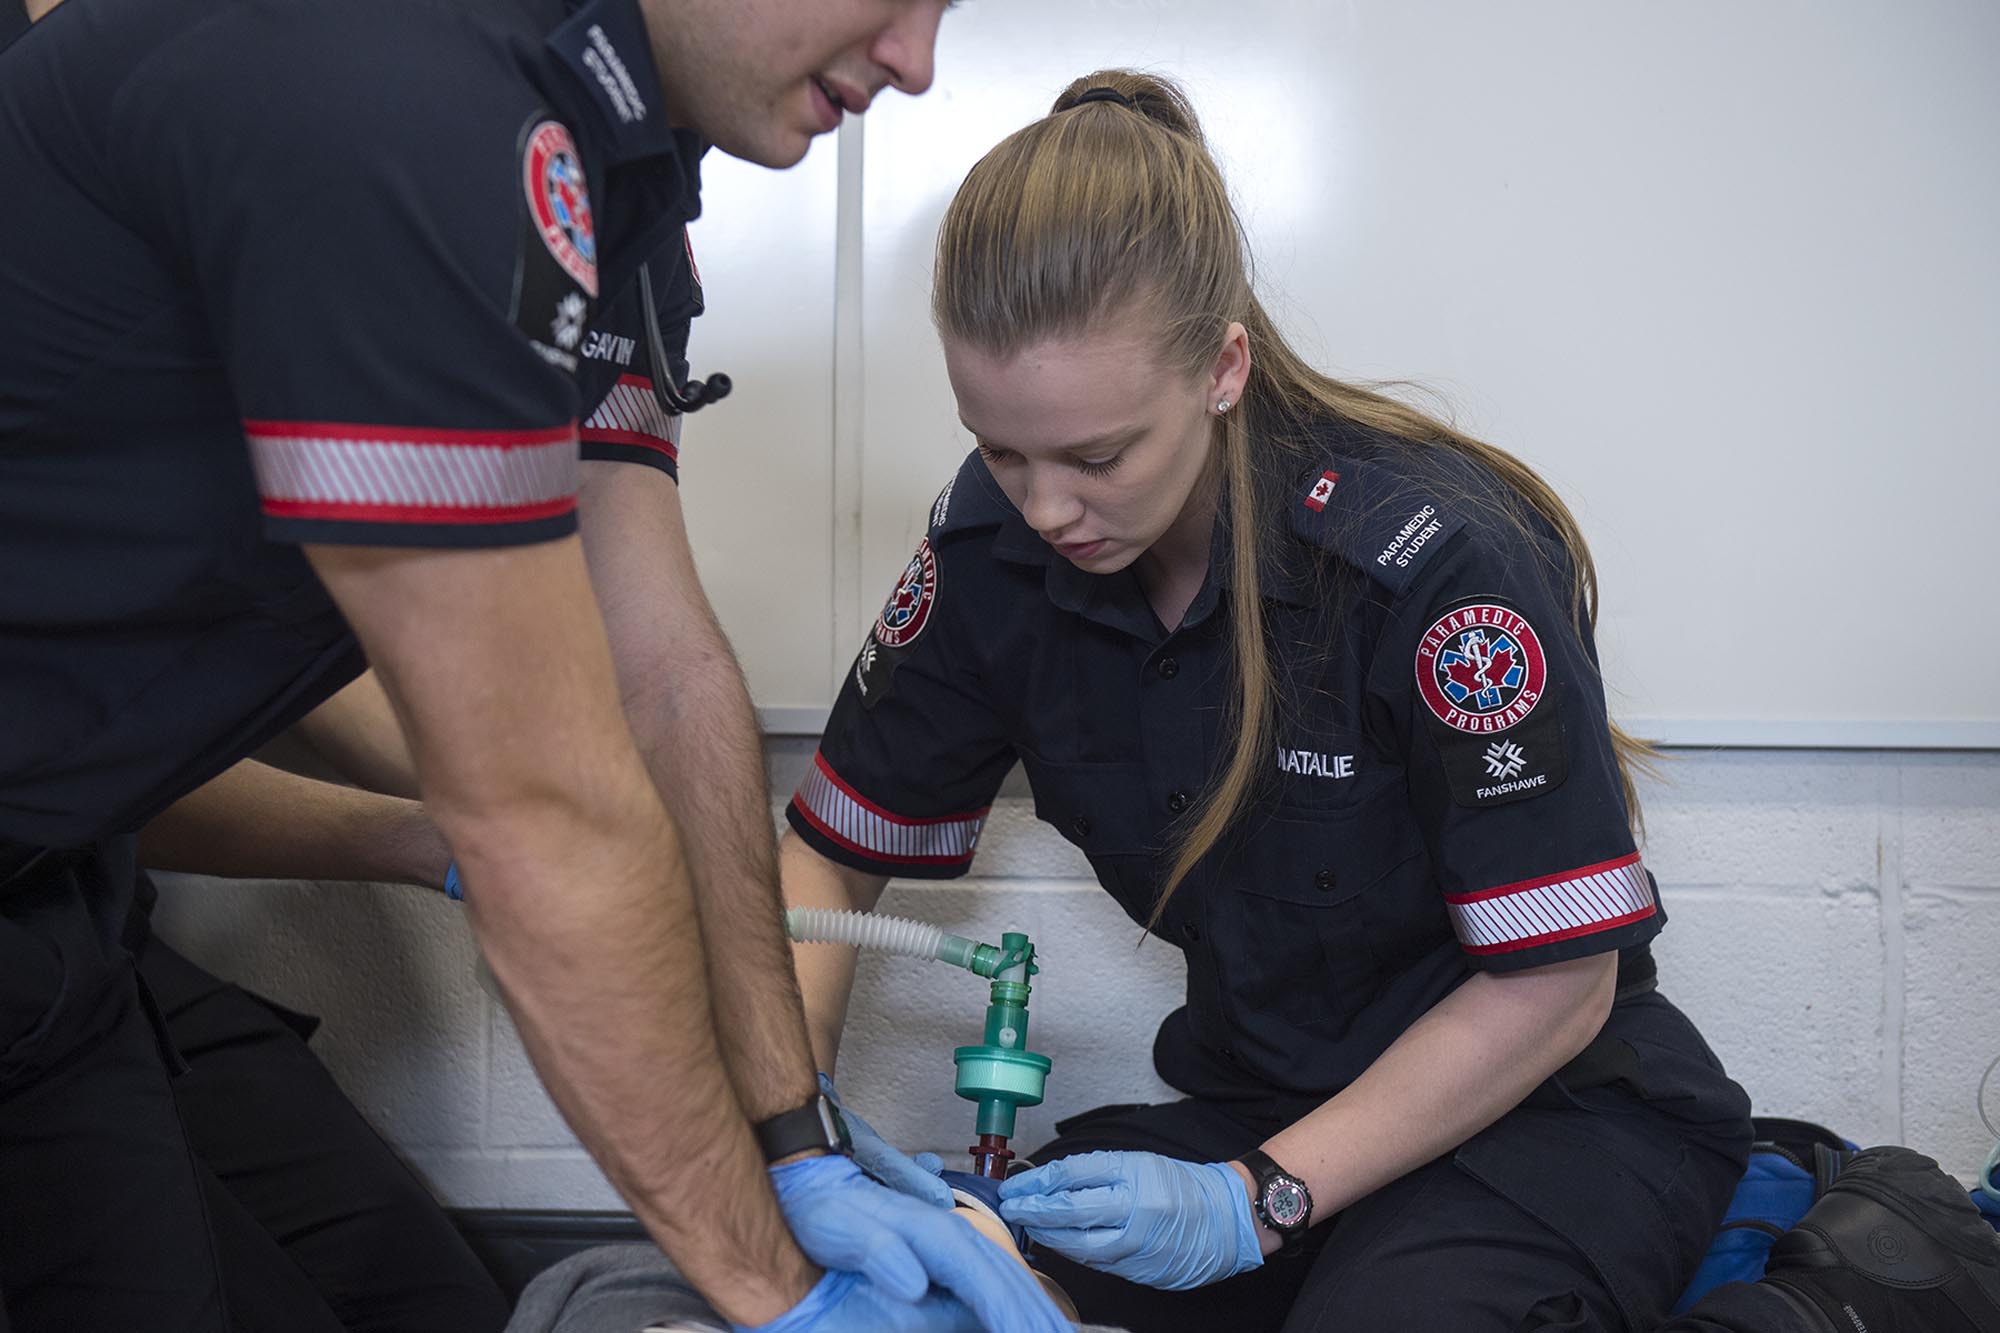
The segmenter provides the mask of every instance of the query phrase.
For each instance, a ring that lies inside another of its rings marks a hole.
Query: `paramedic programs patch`
[[[1539,637],[1527,619],[1497,600],[1480,599],[1449,609],[1424,632],[1415,658],[1417,683],[1456,803],[1466,806],[1487,806],[1528,799],[1559,787],[1567,776],[1566,747],[1557,705],[1541,706],[1550,696],[1545,653]]]
[[[935,559],[926,536],[920,543],[879,616],[874,637],[886,648],[905,648],[920,635],[930,615],[936,597],[938,577]]]
[[[552,256],[590,298],[597,296],[596,243],[594,221],[581,161],[569,131],[559,122],[546,119],[529,132],[522,155],[523,184],[535,229]]]
[[[871,709],[889,694],[895,672],[910,646],[922,632],[934,606],[939,582],[936,561],[926,536],[900,576],[853,668],[853,677],[865,709]],[[949,486],[937,501],[940,509],[949,503]]]

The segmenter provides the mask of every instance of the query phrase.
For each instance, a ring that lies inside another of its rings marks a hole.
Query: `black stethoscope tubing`
[[[727,396],[732,388],[730,377],[722,373],[714,373],[706,379],[689,378],[684,384],[677,384],[666,355],[658,318],[648,266],[643,264],[639,270],[640,294],[649,352],[654,370],[652,381],[654,393],[662,408],[670,415],[692,413]]]

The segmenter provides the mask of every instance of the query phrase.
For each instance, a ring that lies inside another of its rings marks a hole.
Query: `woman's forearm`
[[[794,956],[812,1048],[818,1068],[832,1075],[857,967],[856,949],[828,944],[794,945]],[[871,911],[878,901],[886,880],[843,867],[824,858],[795,834],[787,834],[779,845],[780,877],[786,906]]]
[[[1352,1085],[1262,1145],[1272,1158],[1305,1182],[1313,1197],[1315,1220],[1324,1220],[1389,1182],[1455,1148],[1514,1108],[1541,1082],[1577,1055],[1600,1031],[1617,985],[1615,952],[1508,974],[1478,973],[1411,1025]],[[1277,1237],[1265,1232],[1265,1251],[1277,1248]]]

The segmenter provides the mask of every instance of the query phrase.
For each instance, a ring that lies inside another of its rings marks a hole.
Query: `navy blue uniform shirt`
[[[136,825],[303,714],[362,668],[355,640],[298,549],[299,542],[472,547],[553,539],[574,531],[579,457],[621,458],[674,471],[678,431],[651,391],[656,374],[683,375],[688,322],[702,302],[684,229],[698,211],[700,142],[670,126],[636,0],[341,0],[69,0],[0,52],[0,173],[13,204],[0,213],[0,846],[71,846]],[[637,291],[646,264],[662,335],[657,366]]]
[[[1622,949],[1631,975],[1651,967],[1643,948],[1664,921],[1631,835],[1593,645],[1570,615],[1569,563],[1560,544],[1531,513],[1527,532],[1501,519],[1509,494],[1485,469],[1456,455],[1327,428],[1320,462],[1289,491],[1266,499],[1277,532],[1260,580],[1282,703],[1257,798],[1172,897],[1156,932],[1186,955],[1188,1002],[1162,1025],[1155,1060],[1167,1081],[1194,1095],[1330,1094],[1354,1079],[1416,1019],[1476,970],[1511,970]],[[1138,923],[1150,916],[1176,825],[1227,760],[1230,683],[1226,535],[1180,628],[1163,630],[1131,571],[1094,577],[1061,560],[1024,522],[974,453],[935,502],[926,534],[857,659],[788,817],[799,834],[830,860],[876,874],[936,879],[965,874],[994,793],[1017,759],[1025,766],[1038,815],[1082,850],[1105,887]]]

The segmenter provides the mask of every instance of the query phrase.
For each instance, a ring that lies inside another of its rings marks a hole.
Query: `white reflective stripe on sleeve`
[[[918,820],[897,816],[862,798],[834,774],[823,758],[816,754],[811,768],[795,794],[794,805],[817,830],[845,848],[877,860],[907,864],[946,865],[970,861],[988,810],[984,809],[964,815]]]
[[[639,376],[623,375],[584,424],[584,439],[668,446],[668,452],[673,452],[680,440],[681,414],[667,414],[654,392],[651,381]]]
[[[570,509],[577,489],[579,459],[573,426],[530,432],[450,431],[335,423],[246,421],[245,431],[264,508],[275,515],[412,522],[505,520]]]
[[[1458,938],[1466,951],[1478,954],[1512,951],[1602,931],[1649,917],[1657,910],[1650,880],[1635,853],[1627,857],[1468,895],[1446,895],[1446,903]]]

